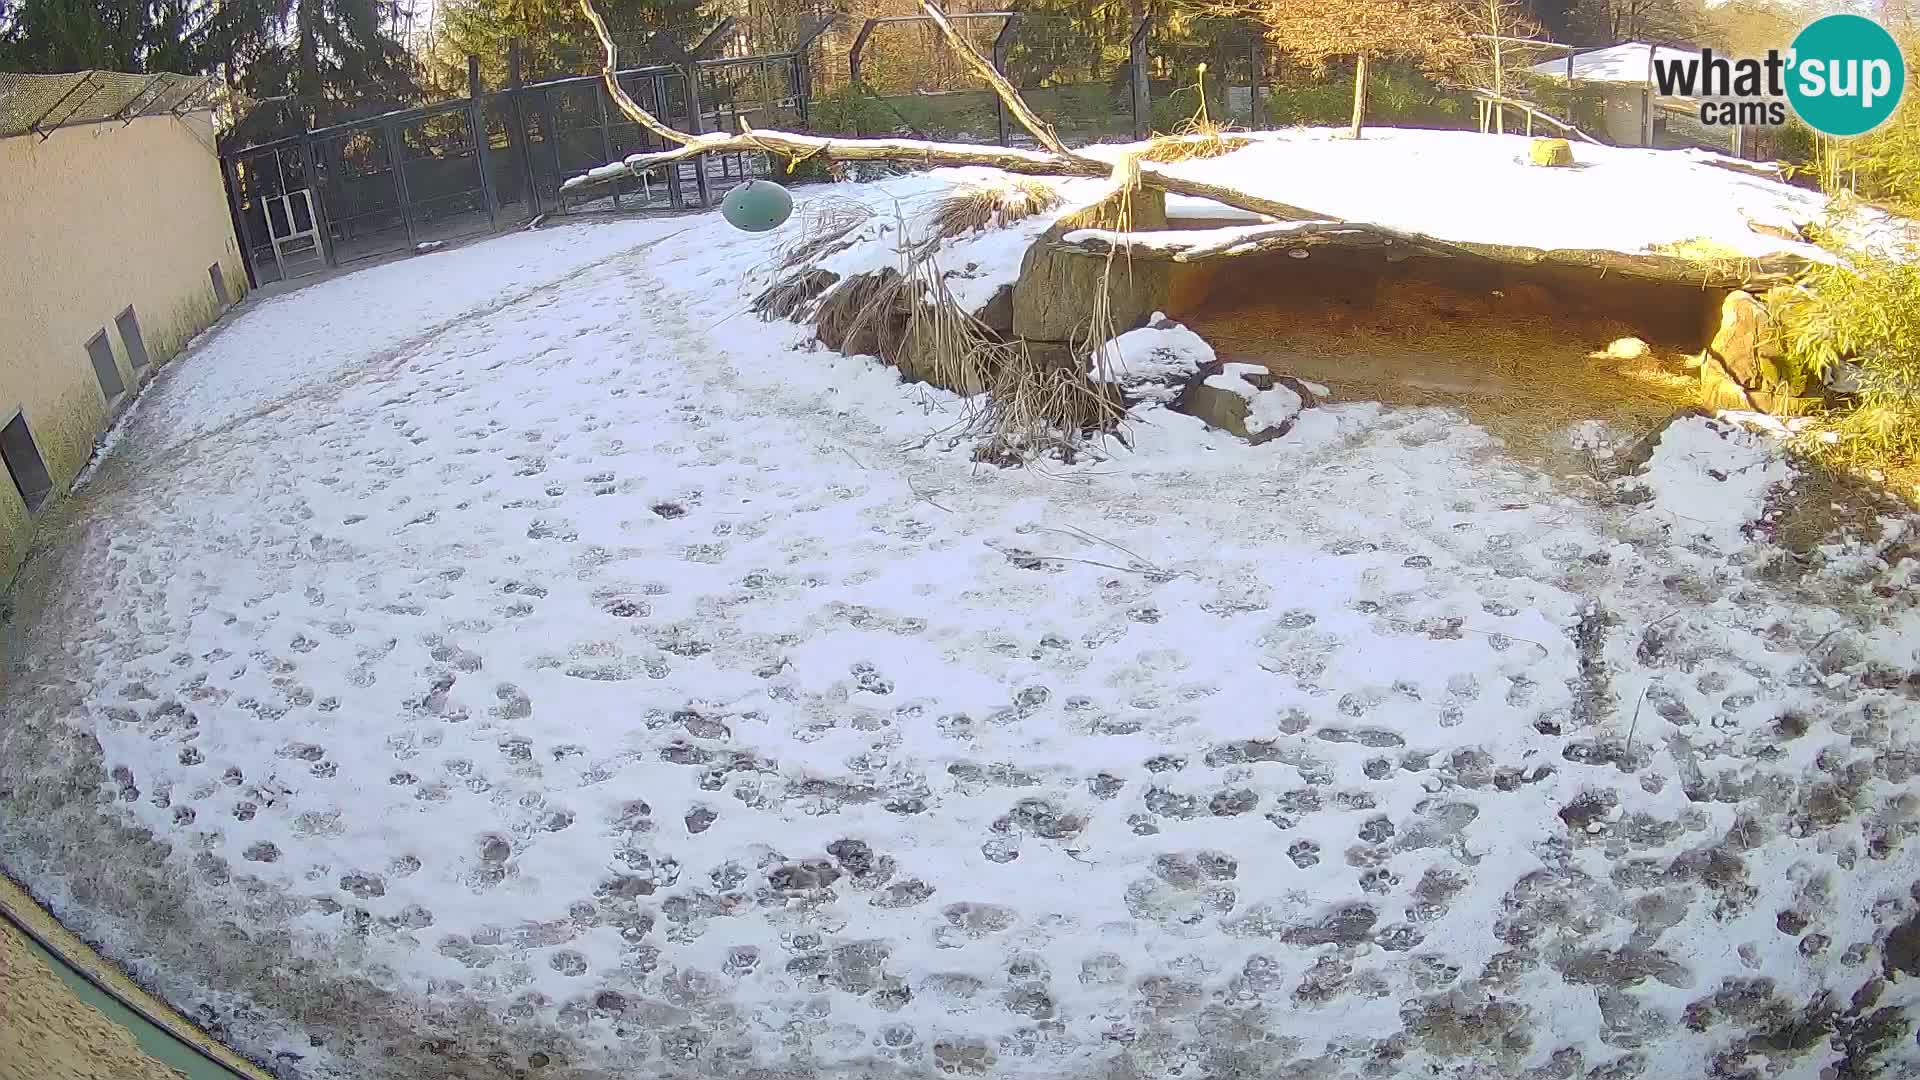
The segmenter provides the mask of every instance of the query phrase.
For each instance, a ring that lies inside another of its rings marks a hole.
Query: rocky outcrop
[[[1825,404],[1823,389],[1795,370],[1788,358],[1784,330],[1796,306],[1804,300],[1793,286],[1778,286],[1759,296],[1739,289],[1728,293],[1723,303],[1719,327],[1701,360],[1701,405],[1708,409],[1756,410],[1784,416],[1803,415]]]
[[[1275,376],[1262,366],[1240,363],[1226,363],[1211,366],[1199,374],[1172,405],[1173,410],[1193,416],[1214,427],[1258,445],[1284,435],[1292,429],[1299,412],[1320,403],[1322,388],[1285,376]]]
[[[1030,341],[1082,342],[1087,339],[1096,297],[1104,285],[1108,295],[1108,310],[1114,329],[1121,332],[1144,324],[1152,314],[1167,307],[1171,271],[1164,261],[1129,258],[1123,254],[1093,253],[1063,244],[1063,238],[1077,229],[1092,227],[1081,213],[1062,218],[1028,249],[1012,294],[1012,334]],[[1141,188],[1133,196],[1129,226],[1140,231],[1166,228],[1164,192]]]

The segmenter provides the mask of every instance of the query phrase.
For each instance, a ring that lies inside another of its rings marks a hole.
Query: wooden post
[[[1350,133],[1352,138],[1357,139],[1361,137],[1366,99],[1366,83],[1368,68],[1368,62],[1365,53],[1357,54],[1353,111]]]

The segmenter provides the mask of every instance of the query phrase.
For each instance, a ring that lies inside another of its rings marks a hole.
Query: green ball
[[[723,216],[733,226],[744,231],[758,233],[778,227],[790,217],[793,205],[790,193],[779,184],[766,180],[753,180],[734,187],[723,199],[721,206]]]

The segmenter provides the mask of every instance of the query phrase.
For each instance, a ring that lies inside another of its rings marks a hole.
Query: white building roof
[[[1698,53],[1642,42],[1630,42],[1606,48],[1572,55],[1573,81],[1647,85],[1652,83],[1652,57],[1656,55],[1664,60],[1698,59]],[[1536,75],[1566,79],[1569,61],[1562,57],[1533,65],[1532,70]]]

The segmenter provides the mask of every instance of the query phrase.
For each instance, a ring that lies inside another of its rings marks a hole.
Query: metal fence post
[[[254,256],[253,248],[248,239],[244,224],[244,217],[240,205],[240,187],[233,157],[223,155],[219,158],[232,223],[237,241],[241,249],[243,268],[246,273],[250,292],[259,289],[258,275],[253,264]]]
[[[499,226],[497,201],[487,160],[490,142],[483,113],[483,96],[477,56],[469,54],[467,66],[469,97],[466,112],[481,196],[488,214],[491,229],[497,231]]]
[[[690,59],[685,67],[687,116],[685,129],[691,134],[697,135],[702,133],[702,108],[699,95],[699,72],[695,62]],[[689,159],[696,172],[696,187],[700,206],[704,208],[710,205],[710,193],[704,155],[696,155]]]
[[[697,135],[703,132],[703,109],[700,93],[700,60],[728,37],[733,31],[736,21],[734,17],[727,16],[701,39],[685,56],[684,61],[687,82],[688,132]],[[706,155],[702,154],[690,158],[696,170],[696,181],[700,204],[703,208],[712,205],[709,181],[706,165]]]
[[[678,163],[670,163],[667,168],[667,174],[670,205],[675,209],[685,208],[686,202],[681,186],[681,172]],[[669,96],[667,80],[669,76],[665,74],[653,75],[653,102],[660,115],[664,114],[668,108]]]
[[[1258,25],[1250,27],[1252,36],[1249,46],[1251,76],[1250,83],[1249,123],[1250,128],[1259,129],[1261,122],[1261,90],[1264,84],[1266,51],[1264,35]]]
[[[835,23],[835,16],[815,16],[810,23],[803,24],[791,55],[791,72],[799,117],[803,130],[810,130],[810,103],[812,83],[811,51],[815,40]]]
[[[1006,16],[1002,25],[995,38],[992,49],[992,63],[995,70],[1005,77],[1007,59],[1013,34],[1020,17],[1019,12],[1010,12]],[[1006,103],[996,95],[998,139],[1001,146],[1010,145],[1011,129],[1010,114]]]
[[[531,145],[526,129],[527,115],[524,102],[524,43],[516,37],[508,43],[508,108],[505,120],[510,155],[520,173],[520,196],[525,202],[525,210],[529,218],[539,216],[540,202],[534,178],[534,169]]]
[[[1144,140],[1150,137],[1151,115],[1147,44],[1152,21],[1152,15],[1142,17],[1132,33],[1129,43],[1129,76],[1134,132],[1136,140]]]
[[[873,31],[880,21],[878,18],[868,18],[857,33],[849,52],[849,82],[856,85],[861,81],[862,57],[868,41]]]
[[[321,178],[316,168],[310,132],[303,132],[300,139],[299,149],[303,172],[312,196],[308,202],[317,241],[320,245],[322,258],[328,267],[337,267],[337,262],[326,226],[327,215],[325,194],[321,186]]]
[[[550,88],[542,86],[540,90],[540,113],[543,130],[543,140],[547,147],[553,164],[553,175],[555,179],[557,210],[566,212],[566,197],[563,186],[564,180],[559,150],[560,139],[553,112]]]
[[[603,85],[595,85],[595,98],[599,113],[599,125],[603,150],[601,164],[609,164],[613,157],[607,101],[608,93]],[[614,180],[612,194],[615,210],[621,209],[620,194],[620,180]]]
[[[397,122],[389,121],[380,128],[387,141],[390,165],[395,179],[395,189],[409,248],[417,247],[416,231],[411,209],[409,188],[405,175],[405,153]]]

